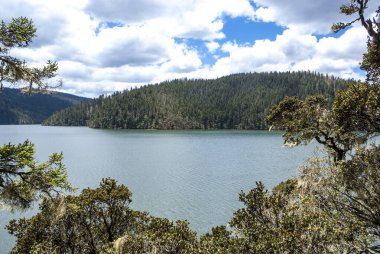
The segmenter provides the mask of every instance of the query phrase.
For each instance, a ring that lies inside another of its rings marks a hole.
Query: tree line
[[[88,126],[94,128],[150,129],[263,129],[267,127],[264,118],[271,106],[277,103],[287,95],[304,98],[308,95],[318,94],[327,96],[331,103],[337,90],[345,88],[353,80],[346,80],[312,72],[301,71],[299,72],[282,72],[234,74],[213,80],[197,79],[193,80],[183,79],[170,81],[121,92],[117,92],[110,96],[101,96],[97,99],[76,105],[56,113],[45,121],[43,125],[78,126]]]

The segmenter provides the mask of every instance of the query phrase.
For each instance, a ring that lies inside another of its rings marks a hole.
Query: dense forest
[[[271,106],[279,102],[286,96],[296,96],[303,98],[309,95],[322,94],[333,100],[336,90],[345,88],[351,81],[345,80],[311,72],[272,72],[265,73],[235,74],[212,80],[197,79],[193,80],[183,79],[170,81],[116,93],[110,96],[101,96],[97,99],[75,105],[56,113],[45,121],[44,125],[81,126],[87,126],[95,128],[155,129],[262,129],[266,127],[264,117]]]
[[[20,92],[19,89],[4,88],[0,93],[0,124],[37,124],[46,119],[55,112],[71,106],[72,105],[77,103],[86,101],[88,99],[85,98],[63,93],[42,94],[40,93],[30,95]]]

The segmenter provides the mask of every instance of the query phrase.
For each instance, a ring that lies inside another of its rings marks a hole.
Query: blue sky
[[[3,19],[8,20],[12,17],[25,16],[32,18],[37,28],[38,37],[34,41],[30,48],[13,50],[12,54],[24,59],[32,65],[40,65],[49,59],[59,62],[59,78],[64,81],[63,91],[90,97],[138,86],[178,78],[213,78],[241,72],[284,71],[310,70],[346,78],[363,78],[364,73],[357,67],[366,48],[366,32],[357,24],[337,34],[331,34],[330,27],[333,22],[341,21],[346,18],[339,14],[339,6],[350,1],[346,0],[320,0],[314,1],[292,0],[122,0],[14,0],[3,3],[0,12]],[[368,14],[373,12],[374,8],[370,6]]]
[[[225,42],[229,39],[233,39],[239,44],[244,44],[246,43],[251,44],[255,41],[264,39],[275,40],[277,35],[281,34],[287,28],[277,25],[276,23],[272,22],[254,21],[248,18],[242,17],[230,18],[232,17],[226,17],[224,20],[225,24],[222,30],[226,37]]]
[[[223,18],[223,28],[221,31],[226,37],[215,41],[221,44],[232,41],[240,45],[249,45],[253,44],[257,40],[262,40],[266,39],[271,40],[275,40],[277,35],[281,34],[285,29],[285,28],[273,22],[269,22],[255,21],[247,17],[235,17],[233,18],[228,16]],[[184,41],[192,47],[194,47],[200,54],[203,65],[213,65],[217,60],[216,55],[219,57],[225,57],[229,55],[225,52],[224,52],[219,49],[214,52],[209,52],[203,40],[199,39],[195,40],[188,40],[190,39]],[[180,38],[176,40],[181,41]]]

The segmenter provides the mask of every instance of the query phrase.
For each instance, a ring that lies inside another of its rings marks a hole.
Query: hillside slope
[[[19,89],[4,88],[0,93],[0,124],[39,124],[55,112],[71,106],[77,103],[86,101],[89,99],[64,93],[42,94],[32,94],[31,96],[21,93]]]
[[[154,85],[150,85],[128,91],[116,93],[110,96],[102,96],[97,99],[87,102],[78,104],[55,114],[45,121],[45,125],[85,125],[95,128],[159,129],[262,129],[266,127],[263,119],[268,109],[287,95],[296,96],[303,98],[308,95],[323,94],[330,98],[334,97],[336,90],[345,87],[350,81],[309,72],[289,72],[283,73],[274,72],[270,73],[235,74],[212,80],[174,80]]]

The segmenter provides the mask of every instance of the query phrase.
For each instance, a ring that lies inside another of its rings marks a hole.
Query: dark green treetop
[[[11,209],[24,209],[29,207],[32,202],[44,196],[52,197],[64,190],[73,190],[67,180],[67,174],[62,161],[63,157],[62,154],[52,154],[47,162],[38,164],[34,157],[34,147],[28,140],[22,144],[15,145],[11,144],[5,145],[0,147],[0,203],[4,204],[11,207]],[[23,17],[18,18],[14,18],[8,23],[1,21],[0,24],[0,89],[3,88],[4,83],[14,84],[20,82],[27,82],[26,90],[30,95],[34,89],[45,91],[50,87],[44,80],[54,77],[58,68],[57,63],[49,61],[47,64],[39,68],[27,66],[25,62],[11,55],[11,49],[17,47],[23,48],[28,46],[36,35],[36,29],[33,25],[32,21]]]
[[[46,82],[46,80],[55,77],[58,69],[58,63],[48,60],[46,64],[40,67],[29,67],[24,60],[15,57],[10,54],[12,48],[24,48],[29,46],[35,36],[36,38],[36,29],[31,20],[24,17],[20,17],[18,18],[14,18],[8,23],[2,20],[0,23],[0,90],[6,84],[24,83],[27,85],[22,85],[23,90],[31,94],[34,90],[45,91],[49,88],[57,87],[61,85],[61,82],[54,86]]]
[[[286,144],[291,143],[295,145],[309,143],[313,138],[328,148],[331,155],[337,160],[343,160],[347,152],[358,146],[365,145],[368,140],[380,133],[380,87],[379,83],[380,79],[380,24],[378,20],[380,13],[380,6],[378,9],[374,18],[370,19],[365,19],[365,11],[368,7],[368,0],[351,0],[349,4],[341,6],[341,13],[348,15],[357,15],[357,18],[350,22],[346,23],[341,22],[333,25],[332,30],[336,32],[341,30],[351,25],[359,20],[368,33],[367,51],[363,56],[363,61],[360,67],[367,72],[367,81],[364,83],[350,84],[347,89],[342,89],[337,92],[336,98],[331,107],[328,107],[326,103],[317,102],[311,103],[317,99],[310,97],[302,101],[296,98],[288,98],[273,107],[266,118],[267,123],[273,127],[285,130],[284,139]],[[324,100],[320,98],[319,101]]]
[[[349,4],[343,5],[341,7],[341,13],[349,16],[353,15],[358,16],[353,20],[346,23],[341,22],[337,23],[332,26],[332,31],[337,32],[351,25],[356,22],[360,22],[367,31],[368,35],[367,48],[367,52],[363,56],[363,61],[361,64],[361,68],[367,72],[367,81],[374,84],[378,83],[380,80],[380,21],[380,7],[378,7],[376,13],[375,17],[370,18],[366,17],[366,13],[365,12],[368,8],[369,0],[351,0]]]
[[[66,170],[62,162],[63,155],[55,153],[50,156],[47,162],[38,164],[35,160],[34,155],[35,152],[33,144],[28,141],[16,145],[10,144],[0,147],[0,202],[13,209],[24,209],[29,207],[32,202],[44,196],[51,197],[57,196],[62,190],[72,190],[72,186],[68,183]]]
[[[345,89],[339,90],[331,107],[326,104],[322,98],[318,100],[314,97],[308,97],[304,101],[290,96],[272,108],[267,117],[268,124],[285,130],[284,137],[285,144],[290,141],[297,145],[307,143],[314,139],[323,144],[331,156],[325,159],[319,158],[301,168],[301,174],[298,180],[298,195],[309,193],[307,199],[316,201],[314,209],[320,209],[332,219],[329,223],[340,223],[346,227],[357,227],[356,234],[351,236],[353,240],[358,242],[345,252],[362,253],[380,253],[378,242],[380,235],[379,211],[380,197],[379,181],[380,177],[379,146],[373,138],[380,134],[380,87],[379,83],[380,71],[380,45],[379,36],[380,28],[378,19],[380,11],[380,6],[374,19],[364,19],[369,0],[357,0],[341,7],[341,12],[347,15],[358,15],[358,18],[351,22],[334,24],[333,29],[339,31],[359,20],[368,33],[367,51],[363,56],[362,69],[368,73],[366,82],[350,85]],[[342,241],[339,246],[345,245],[349,242]],[[330,157],[334,158],[333,163]]]

